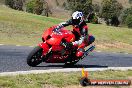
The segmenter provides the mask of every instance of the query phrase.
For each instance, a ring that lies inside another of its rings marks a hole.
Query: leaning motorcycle
[[[76,54],[76,52],[78,48],[76,47],[71,47],[70,49],[66,49],[65,46],[62,45],[62,43],[69,43],[75,41],[75,36],[73,32],[69,30],[67,30],[63,28],[61,30],[57,31],[54,30],[56,26],[54,26],[49,28],[43,33],[42,38],[42,40],[43,42],[39,44],[31,51],[27,58],[27,64],[30,66],[34,67],[38,65],[43,62],[50,63],[64,63],[64,65],[69,66],[76,64],[77,62],[85,57],[90,53],[88,52],[94,51],[92,50],[96,47],[94,45],[87,49],[84,54],[81,58],[77,58],[75,52]]]

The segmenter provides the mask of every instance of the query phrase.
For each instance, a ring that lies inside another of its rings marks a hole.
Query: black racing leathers
[[[75,30],[74,29],[79,28],[79,33],[80,31],[79,35],[80,34],[80,38],[76,41],[71,43],[73,43],[73,45],[78,45],[82,44],[84,40],[88,38],[88,29],[87,25],[85,21],[79,22],[81,23],[77,25],[73,25],[75,24],[74,20],[73,22],[71,18],[70,20],[69,20],[65,22],[60,23],[56,28],[55,30],[57,31],[58,30],[62,28],[62,27],[66,27],[67,26],[72,25],[73,27],[73,31],[77,31]],[[77,36],[78,36],[78,35],[74,35]]]

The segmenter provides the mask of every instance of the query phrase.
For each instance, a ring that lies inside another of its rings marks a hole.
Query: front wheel
[[[37,46],[31,51],[32,52],[28,55],[27,60],[27,64],[30,66],[34,67],[38,65],[42,62],[42,57],[43,49],[41,47]]]

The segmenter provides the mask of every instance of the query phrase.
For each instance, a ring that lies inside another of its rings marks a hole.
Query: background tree
[[[122,3],[121,5],[118,1],[117,3],[117,0],[103,0],[102,3],[102,7],[101,11],[100,16],[101,17],[105,19],[107,24],[110,25],[107,23],[109,23],[114,26],[118,26],[120,22],[119,22],[118,18],[121,13],[123,8]]]
[[[29,1],[26,5],[26,11],[32,13],[39,15],[44,15],[48,17],[50,13],[51,15],[52,13],[50,9],[50,7],[49,7],[47,2],[43,0],[33,0]]]
[[[126,19],[126,23],[129,28],[132,28],[132,14],[130,15],[128,15]]]
[[[132,15],[132,5],[131,7],[124,10],[121,17],[123,25],[124,23],[125,25],[125,19],[126,19],[128,15]]]
[[[56,5],[59,6],[59,4],[58,0],[56,0]]]
[[[35,0],[34,9],[33,8],[34,11],[33,12],[38,15],[41,15],[43,10],[44,10],[43,6],[44,8],[44,4],[43,0]]]
[[[43,15],[47,16],[48,18],[50,13],[51,15],[52,13],[52,12],[50,8],[52,7],[49,7],[48,3],[45,1],[44,4],[45,2],[45,6],[43,11]]]
[[[127,25],[128,27],[132,27],[132,5],[131,7],[124,10],[121,17],[122,23],[123,24]]]
[[[101,8],[98,4],[94,4],[92,5],[93,7],[93,11],[98,14],[99,14]]]
[[[41,14],[44,8],[43,9],[44,5],[43,7],[44,4],[42,0],[33,0],[29,1],[26,5],[26,11],[32,13],[39,15]]]
[[[23,10],[23,6],[24,2],[23,0],[13,0],[14,2],[13,9],[18,10]]]
[[[35,4],[35,0],[31,0],[33,1],[29,1],[26,5],[26,11],[30,13],[33,13],[34,11]]]
[[[129,0],[129,3],[132,4],[132,0]]]
[[[67,5],[65,1],[62,5],[62,7],[66,8]]]
[[[13,4],[14,4],[13,0],[5,0],[5,5],[7,5],[11,8],[13,8]]]
[[[92,0],[67,0],[69,9],[73,11],[71,12],[78,11],[82,11],[86,17],[89,13],[90,12],[94,11],[93,10],[92,5]]]
[[[106,19],[110,19],[114,16],[119,16],[120,15],[123,8],[122,4],[121,4],[115,0],[103,0],[102,3],[102,9],[100,14],[102,15],[100,16]]]
[[[25,1],[26,0],[5,0],[5,4],[9,6],[11,8],[17,10],[23,10],[23,5]]]

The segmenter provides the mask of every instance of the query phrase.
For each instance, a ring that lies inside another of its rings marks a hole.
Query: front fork
[[[37,45],[40,46],[43,50],[42,56],[46,56],[46,55],[49,51],[50,50],[50,46],[45,42],[41,43]]]

